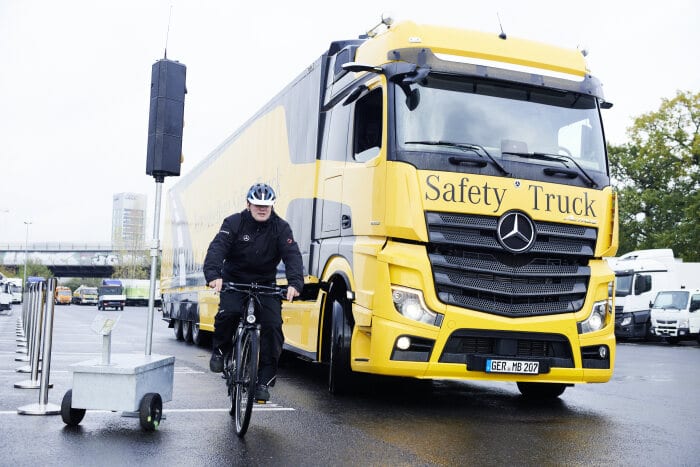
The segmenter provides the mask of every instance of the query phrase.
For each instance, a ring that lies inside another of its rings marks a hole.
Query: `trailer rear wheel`
[[[173,321],[173,327],[175,338],[179,341],[183,340],[183,324],[181,320],[175,319]]]
[[[183,320],[183,335],[184,341],[188,343],[192,343],[193,341],[193,326],[192,322],[187,320]]]

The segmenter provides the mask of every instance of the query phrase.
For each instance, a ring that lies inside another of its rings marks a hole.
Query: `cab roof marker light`
[[[560,72],[522,65],[490,60],[440,53],[434,53],[435,56],[441,60],[462,63],[492,67],[514,71],[540,75],[555,78],[564,79],[570,81],[581,82],[584,80],[584,76]]]

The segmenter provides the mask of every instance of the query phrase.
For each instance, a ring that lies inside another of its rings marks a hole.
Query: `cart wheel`
[[[142,428],[147,431],[153,431],[157,429],[161,419],[162,413],[162,401],[161,396],[157,393],[146,393],[141,401],[139,409],[139,417]]]
[[[61,406],[61,416],[64,423],[69,426],[77,426],[81,422],[87,410],[83,409],[76,409],[71,407],[72,401],[72,389],[69,389],[65,394],[62,401]]]

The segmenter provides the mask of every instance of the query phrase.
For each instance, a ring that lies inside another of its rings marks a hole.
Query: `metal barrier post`
[[[32,296],[30,287],[24,287],[23,292],[21,322],[18,318],[17,331],[17,348],[16,353],[19,354],[15,359],[15,361],[24,362],[29,362],[28,341],[28,336],[30,335],[30,331],[28,325],[30,321],[29,312],[31,309],[31,302]]]
[[[54,308],[54,302],[52,298],[54,295],[57,283],[57,278],[52,278],[48,279],[48,285],[45,296],[45,307],[42,306],[42,310],[45,310],[43,322],[43,333],[44,339],[43,343],[43,364],[41,381],[39,395],[39,402],[18,408],[18,414],[31,415],[55,415],[60,414],[60,406],[48,403],[48,389],[53,386],[49,382],[52,339]],[[42,348],[41,344],[38,348]],[[38,361],[38,354],[36,358]]]
[[[41,327],[44,321],[44,316],[45,304],[49,303],[53,304],[53,300],[46,300],[46,284],[42,282],[35,284],[33,293],[34,297],[32,301],[33,309],[32,318],[33,324],[30,337],[30,363],[29,368],[23,367],[17,369],[18,372],[31,372],[31,379],[15,383],[14,387],[24,389],[35,389],[40,387],[39,374],[40,357],[42,338],[42,332]],[[46,362],[41,362],[42,365]]]
[[[40,307],[42,300],[44,283],[32,283],[30,286],[29,317],[28,321],[29,325],[27,332],[28,337],[26,349],[28,358],[19,361],[28,361],[30,364],[17,368],[16,371],[22,373],[31,373],[33,366],[33,356],[36,354],[35,345],[40,338],[40,331],[38,326],[40,325]],[[34,367],[38,370],[38,365]]]

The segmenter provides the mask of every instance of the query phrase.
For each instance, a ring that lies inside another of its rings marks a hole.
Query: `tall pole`
[[[24,274],[22,288],[23,292],[25,290],[27,278],[27,269],[28,247],[28,234],[29,226],[33,223],[30,221],[23,221],[26,226],[25,246],[24,265]]]
[[[154,313],[156,276],[157,262],[159,254],[159,229],[160,219],[161,197],[162,186],[164,179],[162,176],[155,176],[156,185],[153,236],[150,253],[151,259],[150,280],[148,310],[147,333],[145,355],[151,355]]]

